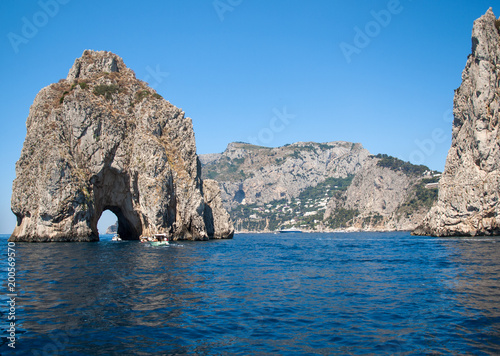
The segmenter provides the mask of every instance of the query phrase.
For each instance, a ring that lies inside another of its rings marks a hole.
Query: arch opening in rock
[[[130,221],[125,215],[120,207],[116,206],[105,206],[103,210],[99,215],[98,221],[100,220],[102,215],[104,215],[108,212],[113,213],[116,218],[117,224],[117,233],[122,240],[139,240],[140,235],[142,231],[138,231],[136,227]],[[106,233],[106,228],[97,229],[97,221],[96,224],[96,231],[101,235]]]

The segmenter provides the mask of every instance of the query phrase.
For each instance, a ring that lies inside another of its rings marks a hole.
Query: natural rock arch
[[[13,184],[12,210],[17,217],[17,223],[10,241],[98,241],[97,223],[103,211],[110,209],[119,219],[119,235],[127,240],[159,233],[166,233],[174,239],[186,239],[203,240],[211,238],[231,238],[234,230],[228,214],[222,206],[217,182],[201,180],[201,167],[197,155],[191,119],[185,117],[183,112],[169,103],[143,82],[136,79],[134,72],[127,68],[120,57],[108,52],[85,51],[82,57],[76,60],[66,79],[42,89],[34,100],[27,121],[27,133],[20,158],[16,166],[16,178]]]
[[[123,240],[138,240],[142,233],[142,225],[140,215],[133,208],[133,201],[131,192],[129,188],[129,177],[120,173],[113,169],[105,169],[102,174],[92,177],[91,181],[94,188],[94,213],[91,219],[91,228],[94,234],[98,235],[97,224],[103,212],[109,210],[116,215],[118,222],[118,233]]]
[[[117,218],[118,226],[117,234],[119,235],[122,240],[138,240],[141,235],[142,227],[137,225],[133,224],[129,218],[124,214],[122,209],[116,206],[106,206],[101,214],[107,210],[111,211]],[[97,221],[91,223],[92,229],[97,231],[97,222],[100,218],[100,214],[95,214],[97,218],[98,215]]]

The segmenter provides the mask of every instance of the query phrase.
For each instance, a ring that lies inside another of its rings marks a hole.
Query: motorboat
[[[151,241],[150,244],[155,247],[165,245],[169,245],[169,242],[167,241]]]
[[[290,229],[282,229],[277,232],[281,233],[302,233],[302,230],[297,229],[293,228],[288,228]]]
[[[150,242],[151,246],[156,246],[169,245],[169,239],[167,234],[165,233],[158,233],[160,234],[154,234],[152,237],[148,237],[147,240],[148,241]]]

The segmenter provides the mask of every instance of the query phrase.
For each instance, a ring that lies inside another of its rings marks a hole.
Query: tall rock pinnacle
[[[462,85],[455,91],[454,104],[454,118],[452,136],[452,145],[448,154],[444,172],[440,182],[438,203],[430,211],[422,223],[413,233],[417,235],[453,236],[464,235],[495,235],[500,233],[499,199],[500,179],[500,40],[499,23],[490,7],[487,13],[474,22],[472,34],[472,53],[468,58],[466,66],[462,74]]]
[[[41,90],[35,99],[27,119],[27,134],[19,161],[16,166],[16,178],[13,184],[12,210],[18,219],[10,241],[98,241],[97,223],[103,211],[110,210],[118,217],[118,232],[123,239],[133,239],[158,233],[166,233],[175,239],[187,239],[232,238],[233,226],[220,201],[220,192],[215,182],[202,182],[191,119],[185,117],[183,112],[166,101],[145,83],[135,78],[134,72],[126,67],[121,58],[110,52],[86,50],[75,62],[66,78]]]

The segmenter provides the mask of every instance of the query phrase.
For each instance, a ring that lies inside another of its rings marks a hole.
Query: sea
[[[500,237],[464,238],[415,237],[406,232],[376,233],[351,233],[235,234],[234,239],[199,242],[181,241],[157,247],[135,241],[113,242],[108,234],[95,243],[17,243],[13,246],[15,267],[15,290],[8,290],[8,235],[0,235],[2,288],[0,321],[2,335],[0,349],[2,355],[311,355],[500,355]],[[13,340],[9,331],[12,314],[15,318]]]

